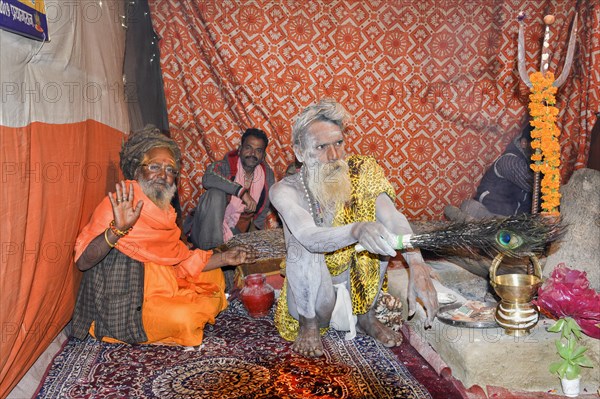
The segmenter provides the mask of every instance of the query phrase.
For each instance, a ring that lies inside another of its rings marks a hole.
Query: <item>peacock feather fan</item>
[[[482,252],[493,257],[499,253],[509,257],[522,257],[542,253],[547,245],[556,240],[563,234],[565,229],[560,218],[550,219],[538,214],[523,214],[504,218],[481,219],[469,222],[457,222],[449,224],[442,228],[418,234],[413,234],[410,238],[410,246],[434,252],[440,254],[456,253],[457,251],[464,250],[477,255]]]

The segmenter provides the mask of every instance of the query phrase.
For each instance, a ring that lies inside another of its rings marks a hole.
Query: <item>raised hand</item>
[[[124,181],[116,184],[116,190],[115,194],[109,192],[108,196],[112,206],[115,224],[115,228],[122,231],[125,231],[134,226],[140,216],[143,204],[142,200],[138,201],[135,207],[133,205],[134,191],[132,186],[127,187]]]
[[[129,232],[140,217],[143,201],[139,201],[134,209],[133,202],[134,191],[131,185],[127,188],[124,181],[121,182],[116,184],[116,194],[108,192],[108,197],[112,207],[114,220],[114,225],[107,226],[106,230],[101,233],[91,241],[79,258],[76,263],[79,269],[83,271],[87,270],[97,265],[106,255],[109,251],[117,245],[117,241]]]

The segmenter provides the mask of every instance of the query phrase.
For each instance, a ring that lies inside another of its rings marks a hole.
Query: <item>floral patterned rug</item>
[[[249,317],[239,301],[234,301],[226,311],[219,315],[215,325],[207,327],[203,345],[197,350],[171,346],[111,344],[96,341],[90,338],[83,341],[71,338],[54,360],[36,398],[161,398],[180,399],[221,398],[225,399],[298,398],[346,398],[350,399],[431,398],[425,387],[415,380],[405,367],[389,349],[384,347],[368,336],[358,335],[353,341],[344,341],[344,334],[331,330],[324,337],[325,355],[319,358],[305,358],[292,352],[290,344],[279,337],[273,324],[272,315],[257,319]]]

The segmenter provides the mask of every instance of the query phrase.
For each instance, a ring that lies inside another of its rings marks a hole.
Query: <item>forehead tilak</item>
[[[147,153],[141,163],[149,164],[152,163],[167,163],[173,166],[177,165],[176,164],[174,157],[170,156],[149,158]]]

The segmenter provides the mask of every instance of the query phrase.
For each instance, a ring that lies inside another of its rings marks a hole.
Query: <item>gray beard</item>
[[[307,184],[316,201],[320,204],[327,220],[331,220],[335,212],[337,207],[342,205],[349,201],[351,192],[351,183],[347,164],[344,160],[339,160],[331,163],[320,164],[315,168],[307,170]]]
[[[177,188],[176,184],[169,185],[165,188],[155,184],[153,181],[144,179],[140,177],[138,181],[145,195],[149,197],[160,209],[164,210],[168,208],[175,193]]]

